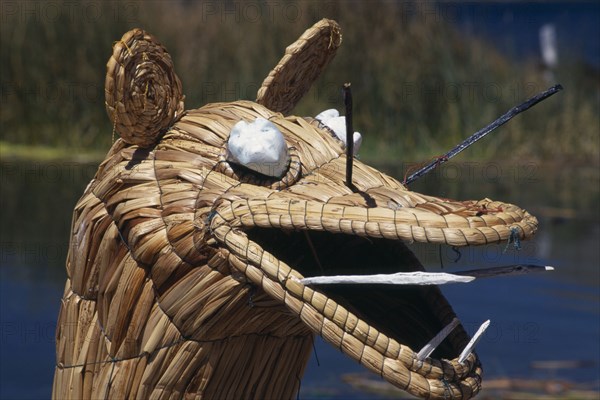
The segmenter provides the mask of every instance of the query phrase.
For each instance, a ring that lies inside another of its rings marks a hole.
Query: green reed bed
[[[52,10],[45,2],[30,2],[27,9],[18,2],[6,4],[0,31],[2,82],[2,110],[0,118],[4,158],[11,145],[60,147],[69,151],[105,152],[112,142],[112,129],[104,108],[104,75],[111,44],[130,28],[141,27],[159,37],[170,51],[186,92],[186,108],[198,107],[209,102],[254,99],[262,79],[280,56],[284,48],[308,26],[323,17],[336,19],[343,28],[343,42],[336,58],[296,109],[295,114],[314,115],[327,108],[343,109],[341,84],[352,81],[354,100],[354,127],[366,137],[361,152],[364,159],[387,161],[424,161],[442,153],[513,106],[554,83],[562,83],[566,90],[550,100],[519,116],[462,155],[462,159],[507,158],[597,164],[600,145],[600,80],[597,72],[576,59],[563,58],[552,82],[546,81],[537,59],[512,61],[494,49],[493,45],[477,38],[465,36],[443,18],[433,18],[430,10],[404,2],[233,2],[227,7],[216,1],[197,4],[176,1],[52,2]]]

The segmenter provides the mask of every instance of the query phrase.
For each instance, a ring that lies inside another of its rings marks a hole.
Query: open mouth
[[[301,280],[306,277],[340,275],[345,276],[421,272],[425,269],[402,241],[322,231],[261,228],[256,226],[242,231],[225,223],[218,211],[211,221],[211,233],[230,250],[230,264],[253,284],[263,289],[267,295],[280,300],[315,333],[355,360],[395,385],[417,396],[435,398],[468,398],[479,391],[481,382],[481,367],[475,353],[469,352],[459,363],[458,358],[470,339],[459,325],[452,329],[424,355],[421,350],[441,331],[456,319],[454,312],[436,286],[362,284],[304,285]]]
[[[336,235],[323,232],[282,232],[259,228],[248,231],[248,236],[270,253],[289,265],[293,265],[295,270],[305,277],[336,275],[357,275],[388,274],[402,272],[423,271],[423,267],[404,243],[385,239],[373,239],[342,234]],[[409,286],[366,284],[360,285],[348,284],[319,285],[318,290],[338,305],[349,311],[384,335],[417,350],[421,348],[455,317],[453,313],[436,288],[425,286]],[[455,359],[462,350],[450,337],[443,341],[432,354],[433,358]]]

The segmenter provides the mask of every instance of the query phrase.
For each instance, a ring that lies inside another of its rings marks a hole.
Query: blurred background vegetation
[[[598,165],[600,121],[600,78],[597,67],[590,66],[580,54],[562,54],[552,80],[546,79],[537,54],[514,59],[499,51],[492,41],[466,34],[443,9],[447,4],[377,1],[248,2],[128,1],[3,2],[0,34],[2,89],[1,105],[2,156],[35,154],[39,157],[88,153],[101,157],[112,143],[112,128],[104,108],[104,73],[112,44],[131,28],[140,27],[154,34],[169,50],[183,84],[187,110],[210,102],[254,99],[259,86],[286,49],[304,30],[323,17],[336,19],[342,27],[343,43],[334,60],[293,113],[312,116],[327,108],[343,109],[340,90],[342,83],[352,81],[355,107],[353,124],[365,137],[361,154],[364,159],[392,162],[425,160],[439,155],[513,106],[560,81],[566,90],[518,117],[461,156],[465,159],[497,159],[564,162]]]
[[[531,277],[494,286],[474,286],[468,293],[457,290],[448,297],[466,324],[491,318],[496,332],[479,343],[487,377],[550,378],[541,384],[557,396],[539,392],[526,398],[585,398],[583,392],[567,393],[559,388],[578,389],[574,382],[555,384],[554,378],[593,385],[592,398],[598,398],[598,353],[600,202],[600,2],[566,2],[336,1],[251,0],[247,1],[123,0],[0,0],[0,314],[4,340],[0,360],[0,398],[49,398],[55,358],[54,333],[59,300],[64,288],[66,255],[73,207],[111,145],[113,129],[104,108],[104,78],[112,44],[136,26],[154,34],[170,51],[186,95],[186,109],[196,108],[210,102],[254,99],[262,82],[289,44],[321,17],[339,21],[344,39],[335,59],[296,108],[296,115],[313,115],[327,108],[342,108],[341,84],[352,81],[355,127],[364,134],[360,157],[401,179],[408,165],[435,158],[518,103],[558,82],[566,89],[516,118],[445,165],[409,187],[417,192],[458,199],[501,198],[531,211],[541,222],[536,240],[526,243],[521,253],[507,251],[505,245],[464,252],[464,263],[540,262],[558,267],[553,277]],[[316,345],[323,368],[309,367],[300,397],[359,398],[366,393],[343,387],[338,376],[360,366],[334,358],[327,365],[326,354],[338,354],[337,349]],[[542,66],[539,47],[539,28],[549,22],[556,27],[559,62],[551,73]],[[550,360],[592,360],[592,367],[542,371],[529,368],[531,361]],[[415,252],[429,265],[438,268],[444,254],[446,266],[453,267],[454,251],[434,247]],[[534,343],[517,336],[533,323],[541,333]],[[502,398],[525,398],[526,393],[511,394]],[[503,253],[498,260],[485,255]],[[494,392],[481,398],[498,398]]]

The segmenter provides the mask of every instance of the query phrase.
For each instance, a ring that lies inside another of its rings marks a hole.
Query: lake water
[[[527,163],[516,165],[500,161],[483,163],[449,163],[434,174],[414,183],[411,189],[423,193],[459,199],[477,199],[488,197],[518,204],[540,218],[540,231],[533,241],[523,242],[520,251],[501,245],[461,250],[461,259],[455,263],[456,254],[452,249],[433,246],[414,247],[418,257],[432,269],[440,269],[440,256],[446,270],[507,264],[519,262],[556,266],[554,273],[476,281],[467,285],[446,286],[443,290],[470,334],[487,318],[493,323],[477,348],[488,379],[503,376],[526,378],[559,378],[580,382],[595,382],[596,389],[600,380],[600,280],[599,276],[600,254],[599,176],[597,168],[554,167]],[[96,169],[96,165],[65,162],[51,163],[5,161],[0,164],[2,194],[0,198],[1,227],[0,254],[0,352],[0,398],[49,398],[54,368],[54,331],[66,274],[64,265],[69,234],[72,209]],[[364,369],[326,344],[319,341],[303,380],[300,398],[372,398],[371,394],[358,391],[343,381],[343,376],[350,373],[365,373]],[[582,367],[558,370],[544,370],[531,367],[536,361],[578,361]],[[399,178],[407,165],[381,167]]]

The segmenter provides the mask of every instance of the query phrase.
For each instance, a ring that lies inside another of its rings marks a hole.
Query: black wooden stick
[[[447,161],[475,143],[476,142],[520,113],[528,109],[563,89],[562,85],[558,84],[540,93],[521,104],[512,108],[490,124],[473,134],[444,155],[437,158],[408,177],[403,183],[409,184]]]
[[[353,135],[352,112],[352,101],[351,84],[346,82],[343,86],[343,89],[345,108],[346,136],[346,152],[347,156],[346,165],[346,184],[349,188],[353,188],[352,181],[352,175],[354,146]]]

